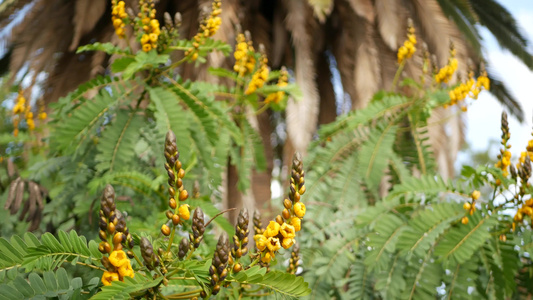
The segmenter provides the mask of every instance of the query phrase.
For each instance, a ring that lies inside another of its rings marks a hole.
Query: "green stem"
[[[170,236],[168,245],[167,250],[166,252],[170,252],[172,244],[173,244],[173,238],[174,240],[176,226],[174,224],[171,231],[171,235]]]
[[[400,64],[400,65],[397,70],[394,77],[392,85],[392,91],[396,91],[395,90],[397,83],[405,65],[406,60],[404,59]]]
[[[249,266],[250,268],[257,264],[259,262],[260,258],[260,256],[257,256],[259,257],[255,259]]]

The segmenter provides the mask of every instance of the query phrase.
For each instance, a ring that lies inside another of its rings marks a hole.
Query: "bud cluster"
[[[300,256],[299,249],[299,244],[297,243],[296,242],[291,253],[291,257],[289,260],[289,265],[287,269],[287,273],[294,274],[295,274],[299,265]]]
[[[152,270],[160,264],[160,262],[159,258],[154,252],[153,247],[149,240],[145,237],[142,237],[140,242],[141,254],[143,258],[144,262],[144,263],[148,269]]]
[[[164,153],[166,161],[165,166],[168,176],[168,182],[169,186],[168,191],[170,196],[169,199],[169,206],[170,208],[166,213],[167,218],[172,222],[173,229],[184,221],[190,218],[189,204],[184,204],[178,205],[178,200],[180,203],[187,200],[188,196],[188,192],[183,187],[183,182],[182,180],[185,174],[182,164],[179,160],[179,153],[177,147],[175,134],[171,131],[169,131],[166,136]],[[171,231],[170,227],[167,224],[163,224],[160,231],[166,236],[170,235]]]
[[[238,261],[241,257],[245,256],[248,252],[248,247],[247,249],[249,231],[248,227],[249,221],[248,211],[244,208],[241,210],[237,219],[237,223],[235,227],[235,234],[233,237],[233,247],[231,251],[232,256],[235,260],[235,264],[233,266],[233,272],[236,273],[240,272],[242,269],[242,265]]]
[[[215,295],[220,291],[221,285],[225,279],[229,271],[226,268],[228,264],[230,248],[228,238],[225,232],[219,238],[214,254],[212,264],[209,269],[209,273],[211,277],[212,294]]]
[[[306,207],[300,200],[301,195],[305,194],[305,184],[303,166],[301,157],[298,153],[294,156],[291,171],[291,176],[289,193],[289,197],[283,201],[284,208],[282,215],[278,215],[275,220],[270,222],[266,229],[261,234],[257,234],[253,237],[256,243],[256,248],[260,251],[261,263],[268,264],[274,258],[276,251],[282,247],[288,250],[295,242],[296,232],[301,231],[301,220],[304,216],[306,212]]]
[[[190,249],[192,250],[198,248],[201,241],[202,241],[205,230],[204,214],[201,208],[197,207],[193,213],[193,217],[191,229],[192,233],[189,234],[190,245]]]
[[[134,272],[132,268],[131,263],[123,249],[122,242],[126,242],[126,244],[129,248],[133,248],[133,240],[126,226],[126,222],[121,212],[116,210],[114,189],[111,185],[107,185],[101,199],[101,208],[99,212],[99,237],[102,240],[99,245],[99,251],[104,254],[101,261],[104,266],[107,270],[103,275],[101,280],[104,285],[111,285],[112,281],[123,280],[124,276],[134,277]],[[109,253],[109,257],[104,255]],[[112,249],[110,243],[113,245]]]

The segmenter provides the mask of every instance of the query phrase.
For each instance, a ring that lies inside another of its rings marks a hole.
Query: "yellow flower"
[[[283,223],[280,228],[280,231],[283,237],[286,238],[294,238],[295,236],[295,230],[294,226],[290,225],[286,223]]]
[[[297,232],[301,230],[301,219],[297,217],[293,217],[292,219],[291,217],[290,224],[294,227],[295,231],[296,232]]]
[[[297,217],[302,218],[303,218],[306,212],[306,208],[304,204],[300,202],[296,202],[298,203],[294,204],[294,212]]]
[[[284,238],[282,242],[282,246],[284,249],[288,249],[289,248],[294,244],[295,240],[292,238]]]
[[[101,279],[101,282],[106,286],[107,286],[111,285],[112,281],[118,281],[119,279],[119,275],[115,272],[113,272],[105,271]]]
[[[274,237],[269,237],[267,242],[266,244],[268,249],[272,254],[281,248],[281,245],[279,239]]]
[[[479,199],[481,195],[480,191],[476,190],[474,190],[471,195],[471,196],[473,200],[477,200]]]
[[[254,236],[254,239],[256,243],[256,246],[259,251],[263,251],[266,247],[268,239],[267,241],[267,239],[264,235],[260,234]]]
[[[141,44],[143,44],[143,45],[148,43],[150,40],[150,36],[147,34],[143,34],[141,38]]]
[[[269,252],[267,252],[262,255],[261,260],[264,263],[270,263],[270,262],[274,256],[274,255]]]
[[[466,210],[470,210],[471,208],[471,204],[469,202],[465,202],[463,205],[463,209]]]
[[[33,119],[28,119],[26,120],[28,128],[30,131],[35,129],[35,124]]]
[[[266,229],[265,230],[264,234],[267,238],[270,237],[276,236],[278,235],[280,230],[280,225],[276,222],[274,221],[270,221],[270,222]]]
[[[133,278],[134,276],[134,272],[129,261],[127,263],[118,268],[118,273],[123,277],[129,276],[129,277]]]
[[[187,204],[183,204],[185,205],[181,205],[178,210],[178,213],[181,219],[186,220],[188,220],[190,217],[189,205]]]
[[[129,263],[129,259],[127,258],[126,253],[122,250],[115,250],[114,252],[113,250],[109,256],[109,260],[113,266],[118,267],[120,267],[124,265],[125,264]]]
[[[151,33],[149,36],[150,41],[153,43],[157,42],[158,38],[158,35],[154,33]]]
[[[142,50],[145,52],[149,52],[152,48],[151,44],[145,44],[142,46]]]

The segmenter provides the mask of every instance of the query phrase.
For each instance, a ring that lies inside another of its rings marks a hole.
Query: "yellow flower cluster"
[[[515,223],[522,222],[525,215],[532,217],[533,215],[533,199],[529,199],[524,202],[522,206],[518,209],[513,219],[514,223],[513,222],[513,227],[515,227]]]
[[[475,190],[474,190],[471,195],[471,199],[472,199],[471,203],[469,202],[465,202],[463,205],[463,209],[469,212],[470,216],[471,214],[472,216],[476,209],[475,204],[476,200],[477,200],[480,198],[481,194],[479,191]],[[461,220],[461,223],[466,225],[469,221],[468,217],[464,216]]]
[[[219,15],[220,15],[222,11],[221,8],[221,1],[219,0],[214,0],[212,4],[212,11],[210,15],[200,26],[201,31],[205,37],[212,37],[218,30],[221,24],[221,19]]]
[[[283,91],[278,91],[268,95],[265,100],[265,103],[279,103],[285,96],[285,92]],[[284,67],[281,69],[281,73],[277,84],[278,87],[283,87],[288,85],[288,73]]]
[[[487,78],[487,74],[486,70],[482,69],[481,74],[477,79],[476,86],[478,90],[480,90],[482,86],[485,90],[489,90],[490,88],[490,81],[488,77]]]
[[[143,52],[148,52],[153,49],[157,49],[157,43],[160,33],[161,33],[159,20],[155,19],[156,15],[155,4],[151,1],[148,3],[143,0],[139,1],[140,7],[140,11],[138,15],[141,20],[141,23],[143,31],[144,32],[140,40]]]
[[[278,215],[275,220],[270,222],[266,229],[260,234],[256,234],[254,238],[257,248],[261,255],[261,262],[267,264],[275,257],[275,252],[281,248],[288,249],[295,243],[296,232],[301,231],[301,221],[306,212],[306,207],[300,200],[301,195],[306,192],[303,169],[303,165],[298,155],[293,161],[293,165],[289,198],[284,200],[284,208],[282,215]]]
[[[125,11],[125,1],[119,1],[118,4],[116,0],[112,0],[112,22],[116,33],[119,38],[125,38],[125,28],[124,30],[125,25],[124,21],[127,17],[127,13]]]
[[[261,58],[260,59],[260,64],[259,68],[252,76],[252,78],[245,92],[245,95],[248,95],[254,92],[259,88],[260,88],[264,85],[268,78],[269,72],[268,65],[267,67],[268,60],[265,54],[262,54]]]
[[[415,34],[415,30],[412,24],[408,24],[407,36],[407,40],[405,40],[403,45],[398,49],[397,55],[398,63],[400,63],[401,64],[404,60],[412,57],[416,50],[415,46],[417,42]]]
[[[456,53],[453,43],[451,43],[450,46],[450,56],[448,60],[448,63],[435,74],[435,79],[436,83],[448,83],[451,79],[458,67],[458,61],[455,57]]]
[[[211,13],[208,18],[204,19],[200,25],[200,29],[198,33],[193,37],[194,42],[192,47],[185,52],[185,56],[191,55],[191,58],[194,62],[198,57],[198,49],[200,45],[205,43],[205,38],[213,36],[218,30],[221,24],[221,19],[219,16],[222,12],[220,0],[214,0],[212,4],[212,9]]]
[[[37,118],[41,120],[45,120],[47,117],[47,113],[45,112],[43,100],[39,101],[39,112]]]
[[[114,267],[114,271],[105,271],[101,279],[102,283],[107,286],[112,284],[113,281],[119,281],[117,280],[123,281],[123,278],[127,276],[133,278],[134,276],[134,272],[131,266],[130,260],[128,258],[126,254],[123,250],[113,250],[109,256],[109,261],[112,265]]]
[[[245,34],[239,33],[236,39],[237,43],[235,49],[234,56],[235,60],[234,71],[237,72],[239,77],[242,77],[252,72],[255,66],[256,60],[254,56],[254,48],[251,39],[247,39]]]
[[[495,165],[495,167],[500,168],[502,171],[504,176],[507,177],[509,174],[509,167],[511,164],[511,152],[508,150],[503,150],[502,148],[501,152],[500,159]]]
[[[23,92],[20,90],[17,97],[17,101],[13,108],[13,116],[12,120],[14,128],[13,136],[17,137],[19,132],[18,126],[23,114],[27,124],[28,130],[33,131],[35,128],[35,123],[33,117],[33,112],[31,112],[31,106],[29,105],[26,106],[26,99],[23,95]]]

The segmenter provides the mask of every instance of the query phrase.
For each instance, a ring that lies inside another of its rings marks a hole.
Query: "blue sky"
[[[525,114],[525,122],[521,124],[511,116],[510,120],[512,153],[514,158],[522,151],[525,151],[525,146],[531,137],[533,112],[533,72],[524,65],[509,52],[502,49],[488,31],[481,30],[486,53],[491,68],[506,85],[520,102]],[[466,116],[467,132],[466,139],[473,149],[479,151],[487,149],[490,139],[500,141],[500,118],[503,108],[491,94],[483,91],[478,100],[470,106]],[[533,2],[528,0],[509,0],[501,2],[516,18],[522,31],[530,42],[530,49],[533,49]],[[491,149],[491,153],[497,154],[497,149]],[[459,157],[464,159],[464,155]]]

